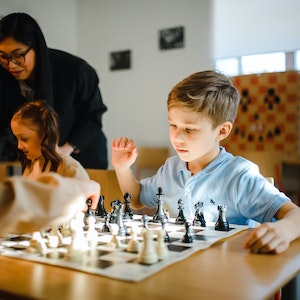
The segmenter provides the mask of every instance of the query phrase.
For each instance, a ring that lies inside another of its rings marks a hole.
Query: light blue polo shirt
[[[166,162],[153,177],[146,178],[141,180],[141,185],[140,200],[147,207],[154,208],[157,204],[156,194],[161,186],[163,195],[163,201],[168,208],[171,217],[176,218],[178,215],[178,200],[182,199],[184,203],[184,214],[186,218],[193,219],[195,212],[195,205],[198,201],[203,202],[203,208],[204,216],[206,221],[216,222],[219,216],[218,205],[223,204],[227,204],[226,218],[230,224],[249,225],[249,218],[259,222],[268,222],[272,221],[275,214],[284,203],[291,200],[263,177],[259,172],[257,165],[239,156],[234,156],[226,151],[224,147],[220,147],[221,151],[215,160],[214,160],[202,170],[193,176],[186,166],[185,162],[181,161],[177,155],[170,157]]]

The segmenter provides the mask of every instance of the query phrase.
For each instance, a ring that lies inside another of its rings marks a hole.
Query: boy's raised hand
[[[131,167],[131,166],[135,161],[138,155],[137,148],[132,139],[128,139],[127,137],[120,137],[117,139],[113,139],[112,142],[112,164],[115,169],[126,169]]]

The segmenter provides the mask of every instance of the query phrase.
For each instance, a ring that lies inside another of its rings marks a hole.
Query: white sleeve
[[[77,180],[72,178],[66,178],[54,173],[47,173],[34,180],[23,177],[10,177],[0,184],[0,234],[11,233],[22,233],[35,231],[51,225],[59,225],[73,217],[78,211],[83,210],[85,201],[84,196],[81,192],[80,188],[76,185]]]

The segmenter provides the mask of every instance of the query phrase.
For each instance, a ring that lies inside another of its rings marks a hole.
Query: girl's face
[[[0,54],[1,62],[4,61],[4,63],[2,63],[3,67],[7,69],[17,80],[33,80],[33,72],[35,65],[35,51],[28,46],[19,42],[12,38],[8,38],[0,42]],[[22,64],[17,64],[12,61],[15,56]]]
[[[34,160],[42,156],[41,149],[41,138],[38,133],[38,130],[32,126],[28,126],[24,124],[21,120],[13,118],[11,122],[11,128],[13,133],[17,139],[18,145],[18,149],[22,151],[29,161],[30,160]]]
[[[170,127],[170,139],[173,147],[182,161],[187,162],[189,170],[193,173],[195,173],[201,170],[217,156],[219,152],[219,142],[226,137],[230,128],[230,123],[226,122],[214,128],[210,119],[201,113],[197,112],[192,112],[186,111],[180,108],[175,107],[170,109],[168,114]]]

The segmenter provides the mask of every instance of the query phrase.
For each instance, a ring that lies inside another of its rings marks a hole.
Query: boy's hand
[[[126,169],[131,167],[131,166],[135,161],[138,155],[137,151],[137,147],[135,145],[133,140],[125,137],[120,137],[120,138],[112,140],[112,164],[115,169]]]
[[[247,239],[244,245],[244,249],[249,249],[253,253],[269,253],[276,254],[281,253],[287,250],[289,246],[290,240],[283,227],[285,225],[280,222],[274,223],[264,223],[258,227],[253,230]]]

